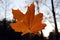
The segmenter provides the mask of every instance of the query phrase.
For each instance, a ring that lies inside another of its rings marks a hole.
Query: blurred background
[[[10,21],[13,19],[12,9],[18,10],[17,9],[21,10],[21,12],[23,12],[25,14],[27,10],[27,7],[31,5],[30,4],[34,2],[35,6],[35,15],[39,13],[43,13],[44,17],[43,22],[47,24],[47,27],[46,25],[45,29],[42,30],[44,36],[47,37],[49,36],[49,33],[54,31],[55,29],[54,30],[55,27],[53,17],[52,9],[51,4],[51,0],[0,0],[0,21],[2,21],[5,17],[6,14],[6,18],[9,22]],[[60,32],[60,0],[53,0],[54,4],[55,14],[56,12],[56,17],[58,28],[58,32]],[[37,5],[36,1],[38,1],[38,5]],[[39,7],[39,10],[36,8]],[[39,12],[38,13],[38,11],[39,11]],[[40,34],[40,31],[39,32]]]

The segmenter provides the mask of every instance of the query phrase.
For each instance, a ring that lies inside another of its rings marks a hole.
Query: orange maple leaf
[[[33,2],[29,8],[28,6],[28,9],[26,13],[27,14],[23,14],[19,9],[17,10],[12,9],[12,13],[13,13],[15,19],[17,19],[17,22],[16,23],[12,23],[10,24],[13,29],[17,32],[22,32],[22,36],[23,35],[27,33],[34,33],[34,34],[41,30],[45,28],[46,24],[43,24],[42,22],[43,18],[43,14],[42,13],[38,13],[40,14],[35,15],[35,7]]]

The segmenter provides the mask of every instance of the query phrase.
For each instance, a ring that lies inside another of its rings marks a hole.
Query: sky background
[[[6,19],[8,20],[12,20],[13,18],[12,9],[16,9],[15,10],[19,9],[20,10],[25,14],[27,10],[27,7],[31,5],[30,4],[34,2],[35,6],[35,14],[36,16],[38,12],[37,7],[36,0],[0,0],[0,18],[1,22],[5,17],[5,13],[6,15]],[[52,10],[51,5],[51,0],[39,0],[39,5],[38,3],[39,8],[39,12],[44,14],[44,17],[43,22],[47,24],[46,28],[44,29],[43,30],[44,36],[47,37],[51,31],[53,31],[55,26],[54,25],[53,15],[51,11]],[[60,0],[54,0],[54,5],[56,16],[58,27],[59,33],[60,31]]]

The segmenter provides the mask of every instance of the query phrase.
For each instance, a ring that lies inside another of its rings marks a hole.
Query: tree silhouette
[[[54,10],[54,3],[53,0],[51,0],[51,5],[52,5],[52,13],[53,13],[54,23],[55,24],[55,37],[54,40],[58,40],[58,38],[59,37],[58,34],[60,33],[58,32],[58,28],[57,28],[56,14]],[[54,34],[51,33],[50,35],[52,39],[52,35],[54,35]],[[51,34],[52,34],[52,35]]]

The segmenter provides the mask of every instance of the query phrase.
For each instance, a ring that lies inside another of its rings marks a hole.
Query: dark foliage
[[[60,33],[56,34],[55,32],[51,32],[48,38],[50,39],[48,40],[60,40]]]
[[[20,40],[21,37],[20,36],[21,33],[16,32],[11,28],[9,24],[11,23],[9,22],[4,19],[4,20],[0,22],[0,40]]]
[[[26,35],[21,36],[22,32],[16,32],[10,27],[10,23],[12,22],[6,21],[5,19],[2,21],[0,21],[0,40],[47,40],[47,39],[44,37],[42,32],[41,31],[41,35],[34,35],[36,34],[31,35],[30,33],[24,34]],[[57,36],[55,32],[51,32],[48,38],[50,38],[48,40],[54,40],[58,40],[56,39],[60,40],[60,33],[57,34]]]
[[[0,21],[0,40],[43,40],[43,36],[41,34],[40,36],[36,35],[30,35],[30,33],[24,34],[26,35],[21,36],[21,32],[16,32],[11,28],[9,24],[12,22],[6,21],[6,19],[2,20],[4,21]]]
[[[55,40],[55,35],[52,31],[49,36],[49,40]]]

